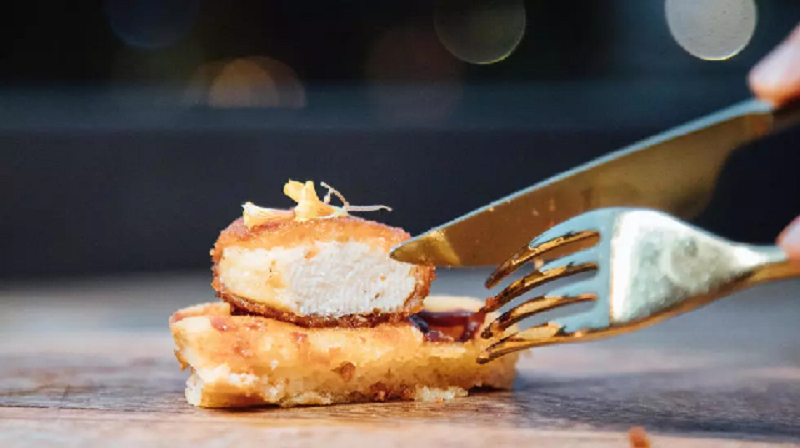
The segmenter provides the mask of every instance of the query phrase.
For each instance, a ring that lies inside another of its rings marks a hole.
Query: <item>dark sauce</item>
[[[464,310],[457,310],[442,312],[426,311],[424,310],[409,317],[410,322],[418,328],[423,334],[426,340],[430,342],[466,342],[473,338],[473,337],[485,320],[485,313],[481,311],[475,312]]]

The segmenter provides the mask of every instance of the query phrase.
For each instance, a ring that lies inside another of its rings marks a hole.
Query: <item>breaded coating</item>
[[[230,303],[237,309],[308,327],[361,327],[406,320],[409,315],[420,310],[434,276],[434,268],[398,262],[389,257],[390,249],[411,237],[402,230],[371,221],[345,215],[333,218],[302,221],[291,219],[276,219],[253,227],[247,226],[241,217],[222,232],[213,250],[214,278],[212,285],[220,298]]]
[[[176,355],[183,367],[190,366],[192,373],[187,383],[186,396],[190,404],[203,407],[239,407],[268,404],[283,406],[310,405],[393,400],[441,401],[466,396],[469,390],[476,387],[509,388],[515,376],[515,366],[518,356],[513,354],[484,365],[476,363],[477,354],[489,343],[477,336],[465,342],[430,342],[418,328],[409,322],[387,323],[368,328],[306,328],[260,316],[233,316],[228,303],[202,304],[176,312],[170,320],[170,328],[177,346]],[[477,311],[483,304],[477,299],[433,296],[427,299],[431,311],[462,310]]]

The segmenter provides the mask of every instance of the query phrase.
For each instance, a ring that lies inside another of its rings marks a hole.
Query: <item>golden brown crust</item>
[[[409,323],[385,324],[370,328],[306,328],[259,316],[234,316],[228,303],[202,304],[178,311],[169,322],[177,348],[176,355],[181,364],[192,368],[192,374],[187,384],[187,398],[191,404],[206,407],[229,407],[274,404],[285,406],[390,400],[395,399],[427,401],[447,400],[466,395],[468,390],[478,387],[509,388],[513,382],[518,355],[513,354],[484,365],[476,363],[477,354],[491,342],[476,338],[464,343],[428,342],[417,328]],[[451,309],[477,309],[483,304],[475,299],[433,296],[429,300]]]
[[[416,280],[415,289],[405,302],[402,312],[382,313],[376,310],[368,314],[353,314],[340,317],[331,317],[315,315],[301,315],[288,311],[278,309],[267,304],[240,297],[227,290],[219,277],[218,266],[225,248],[233,246],[245,248],[267,248],[279,246],[288,247],[298,244],[306,244],[310,241],[326,241],[347,242],[357,237],[358,241],[373,245],[388,252],[395,246],[410,238],[409,234],[401,229],[350,216],[317,220],[301,222],[290,220],[278,220],[253,228],[248,228],[240,217],[222,232],[212,252],[212,258],[214,262],[212,287],[216,292],[217,297],[231,304],[239,314],[255,314],[306,327],[372,327],[384,323],[395,323],[407,320],[408,316],[422,309],[424,300],[429,294],[431,282],[435,279],[435,268],[427,266],[414,266],[413,271]]]
[[[401,229],[351,216],[344,216],[336,218],[305,221],[297,221],[289,219],[272,221],[257,227],[248,228],[241,217],[236,220],[221,232],[212,252],[212,259],[215,264],[219,262],[226,247],[233,246],[244,248],[267,248],[280,246],[287,247],[312,241],[345,242],[351,241],[354,235],[358,235],[359,240],[376,246],[388,252],[395,246],[410,238],[410,234]]]
[[[233,306],[232,315],[257,315],[295,324],[304,327],[312,328],[335,327],[351,328],[366,327],[372,327],[384,323],[396,323],[406,321],[411,314],[419,311],[422,307],[423,299],[427,294],[416,297],[414,295],[406,304],[407,312],[397,313],[385,313],[375,312],[368,314],[354,314],[342,316],[337,318],[311,315],[301,316],[290,312],[282,311],[265,304],[251,301],[223,292],[218,292],[216,296]]]

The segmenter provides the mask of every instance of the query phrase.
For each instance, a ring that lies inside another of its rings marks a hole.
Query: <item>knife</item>
[[[556,224],[592,209],[617,206],[646,207],[661,210],[683,219],[693,218],[703,210],[710,200],[720,171],[731,152],[742,145],[800,122],[800,101],[777,108],[768,102],[751,99],[628,146],[503,198],[409,240],[393,249],[390,255],[397,261],[446,267],[485,266],[499,264],[535,237]]]

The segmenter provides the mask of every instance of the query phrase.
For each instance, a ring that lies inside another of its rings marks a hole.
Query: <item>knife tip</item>
[[[442,233],[434,230],[412,238],[394,247],[390,252],[390,257],[397,261],[419,265],[446,267],[453,267],[461,265],[461,260],[457,253],[451,246],[449,242]]]
[[[425,258],[424,253],[419,250],[417,246],[416,239],[411,239],[392,248],[390,252],[390,258],[400,262],[416,264],[427,264]]]

